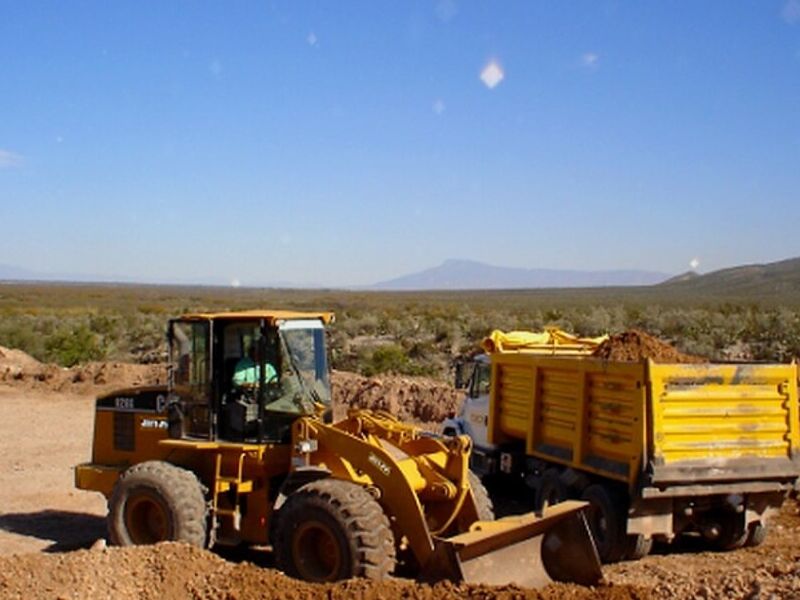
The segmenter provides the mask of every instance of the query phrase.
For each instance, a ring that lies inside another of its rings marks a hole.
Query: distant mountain
[[[255,281],[233,282],[228,279],[212,276],[190,278],[146,278],[121,275],[103,275],[79,273],[63,273],[41,272],[0,264],[0,282],[30,282],[53,283],[82,283],[166,285],[194,285],[224,287],[238,286],[289,289],[320,289],[325,286],[314,284],[305,284],[287,281],[279,281],[268,283]]]
[[[747,265],[723,269],[706,274],[684,279],[677,277],[662,283],[659,287],[676,291],[731,296],[756,296],[800,293],[800,257],[770,263]]]
[[[503,289],[561,288],[582,287],[635,286],[653,285],[667,280],[671,275],[665,273],[636,270],[587,271],[567,270],[511,268],[495,266],[470,260],[450,259],[435,267],[411,274],[374,284],[371,289],[388,291],[411,290]]]
[[[668,284],[680,282],[685,281],[690,281],[701,276],[696,271],[688,271],[681,274],[675,276],[660,283],[663,284]]]
[[[14,267],[12,266],[0,264],[0,281],[31,280],[41,276],[41,274],[28,270]]]
[[[134,278],[123,276],[109,276],[79,273],[63,273],[43,272],[20,268],[12,266],[0,264],[0,281],[18,281],[51,282],[90,283],[140,283]]]

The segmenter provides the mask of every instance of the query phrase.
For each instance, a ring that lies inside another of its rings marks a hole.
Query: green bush
[[[431,375],[433,371],[432,367],[423,361],[412,361],[403,348],[396,344],[385,344],[366,352],[360,361],[360,372],[368,377],[384,373],[412,375]]]
[[[60,330],[47,339],[45,346],[46,355],[49,360],[67,367],[94,360],[98,360],[104,357],[104,351],[98,344],[97,336],[85,325],[81,325],[75,328]]]

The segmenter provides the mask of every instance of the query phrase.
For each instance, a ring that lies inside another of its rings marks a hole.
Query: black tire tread
[[[567,499],[568,493],[567,487],[560,478],[560,471],[556,468],[551,467],[545,470],[542,476],[536,495],[536,510],[542,510],[546,501],[547,496],[554,492],[559,499],[559,502]]]
[[[768,526],[760,522],[756,523],[752,523],[748,528],[748,535],[745,544],[748,547],[754,547],[759,546],[765,542],[768,531]]]
[[[639,534],[628,534],[626,542],[626,549],[624,555],[624,559],[629,560],[638,560],[650,554],[653,546],[653,538],[647,538],[643,535]]]
[[[605,509],[606,514],[607,538],[605,542],[595,538],[598,552],[603,563],[610,563],[617,562],[623,559],[626,553],[628,540],[625,532],[626,512],[624,508],[617,510],[624,506],[616,491],[602,484],[592,484],[585,489],[582,495],[582,499],[587,501],[594,505]]]
[[[147,487],[156,491],[166,502],[172,511],[172,518],[176,521],[174,540],[184,542],[201,548],[207,546],[207,523],[208,509],[202,485],[194,473],[170,463],[155,460],[143,462],[132,466],[123,473],[117,482],[108,503],[108,528],[109,538],[112,544],[124,546],[133,545],[125,530],[124,519],[124,508],[129,492],[139,486]]]
[[[478,520],[483,521],[491,521],[495,520],[495,514],[492,500],[486,488],[478,476],[474,472],[469,471],[468,479],[471,487],[477,510]]]
[[[715,550],[725,552],[735,550],[744,547],[749,537],[749,530],[744,524],[743,515],[735,513],[731,510],[725,509],[720,512],[718,516],[720,531],[719,536],[711,542],[711,547]]]
[[[349,577],[362,577],[374,580],[385,580],[393,573],[396,563],[395,542],[388,517],[376,499],[362,486],[350,482],[334,479],[323,479],[306,484],[290,495],[279,511],[274,543],[278,568],[293,577],[300,577],[292,562],[289,549],[292,524],[302,521],[309,507],[322,508],[336,519],[349,539],[354,559]]]

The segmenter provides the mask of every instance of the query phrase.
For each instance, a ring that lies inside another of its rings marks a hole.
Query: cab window
[[[470,384],[470,396],[474,398],[489,394],[490,389],[491,367],[489,364],[478,363],[473,372]]]

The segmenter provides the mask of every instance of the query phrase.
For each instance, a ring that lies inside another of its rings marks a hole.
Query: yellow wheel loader
[[[187,315],[169,322],[170,372],[167,385],[120,390],[97,398],[92,461],[75,467],[76,487],[101,492],[107,497],[109,539],[117,545],[148,544],[172,539],[203,547],[243,544],[272,547],[277,566],[290,575],[309,581],[331,581],[353,577],[382,579],[399,572],[429,581],[445,580],[538,587],[554,579],[594,585],[601,577],[598,556],[583,513],[585,502],[564,502],[544,512],[494,520],[492,502],[478,479],[468,469],[471,442],[467,436],[443,437],[432,435],[384,413],[352,411],[338,423],[331,423],[331,400],[324,331],[333,314],[261,310]]]

